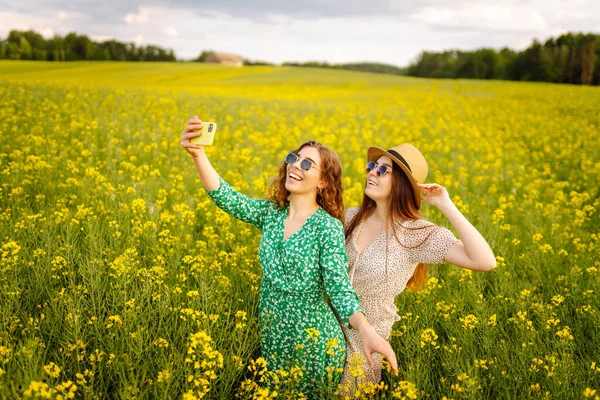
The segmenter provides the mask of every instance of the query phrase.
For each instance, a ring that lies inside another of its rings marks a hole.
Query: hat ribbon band
[[[388,150],[388,152],[400,160],[409,170],[412,174],[412,171],[409,165],[406,161],[399,153],[394,150]]]

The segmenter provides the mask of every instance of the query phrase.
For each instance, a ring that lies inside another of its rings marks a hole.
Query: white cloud
[[[266,15],[265,21],[269,23],[280,24],[289,24],[292,20],[291,16],[283,14],[274,13],[270,13]]]
[[[106,41],[112,39],[114,39],[114,36],[108,35],[89,35],[89,36],[93,41],[100,42]]]
[[[231,20],[235,18],[230,14],[226,12],[221,11],[208,8],[209,9],[205,9],[199,10],[199,15],[209,17],[213,19],[226,20]]]
[[[169,27],[164,30],[165,34],[166,34],[171,37],[177,37],[178,33],[174,28]]]
[[[0,35],[7,36],[10,30],[26,30],[33,29],[45,36],[47,36],[43,33],[53,33],[52,26],[56,24],[55,22],[50,19],[43,16],[38,16],[27,14],[8,12],[0,12]]]
[[[479,30],[480,31],[517,32],[534,32],[547,29],[547,25],[545,20],[539,12],[529,6],[512,6],[493,4],[473,4],[462,7],[445,8],[435,7],[425,7],[411,16],[411,19],[416,22],[444,27]]]
[[[143,44],[144,42],[144,38],[142,34],[139,34],[134,37],[134,42],[139,46]]]
[[[141,7],[137,14],[130,13],[126,15],[124,19],[126,23],[132,25],[137,24],[141,24],[146,23],[150,21],[150,14],[147,9]]]
[[[42,36],[46,38],[50,38],[54,36],[54,30],[51,28],[44,28],[39,31]]]
[[[67,20],[71,20],[83,18],[86,18],[82,13],[69,11],[69,12],[61,10],[53,13],[53,17],[61,21],[66,22]],[[52,13],[40,13],[37,15],[41,15],[45,16],[49,14],[52,15]]]

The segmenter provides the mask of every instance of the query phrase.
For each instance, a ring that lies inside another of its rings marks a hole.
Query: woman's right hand
[[[363,345],[363,351],[371,368],[374,369],[375,365],[372,355],[373,351],[379,353],[389,361],[394,376],[398,376],[398,365],[396,356],[394,351],[390,344],[382,337],[378,334],[373,326],[366,324],[366,326],[359,331]]]
[[[180,143],[181,147],[185,149],[190,155],[195,158],[204,153],[204,146],[195,145],[190,142],[190,139],[201,136],[202,132],[202,122],[196,115],[193,118],[189,120],[186,127],[183,131],[181,135],[181,139]]]

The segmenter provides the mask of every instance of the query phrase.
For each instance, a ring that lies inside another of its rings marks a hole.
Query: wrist
[[[457,208],[455,204],[453,203],[451,199],[448,199],[447,201],[439,205],[438,209],[445,215],[450,212]]]
[[[196,160],[205,155],[204,149],[202,148],[203,149],[198,149],[198,151],[191,155],[194,160]]]
[[[358,334],[362,335],[368,332],[372,326],[371,326],[366,319],[362,320],[361,320],[358,327],[356,327],[356,330],[360,333]]]
[[[361,311],[355,311],[349,318],[349,324],[353,329],[357,331],[362,335],[362,331],[366,330],[370,325],[367,320],[363,312]]]

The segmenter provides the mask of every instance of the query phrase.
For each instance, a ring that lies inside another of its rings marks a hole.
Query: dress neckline
[[[382,235],[386,232],[386,229],[383,229],[376,238],[375,238],[361,251],[358,247],[357,242],[363,227],[365,221],[362,221],[357,228],[357,229],[352,242],[356,251],[360,254],[362,254],[378,241]]]
[[[286,238],[284,238],[285,232],[285,222],[289,214],[289,204],[288,204],[283,214],[283,218],[281,220],[281,226],[280,224],[281,234],[280,236],[282,244],[287,242],[305,228],[307,224],[322,208],[320,207],[308,217],[307,217],[302,226],[292,233]]]

